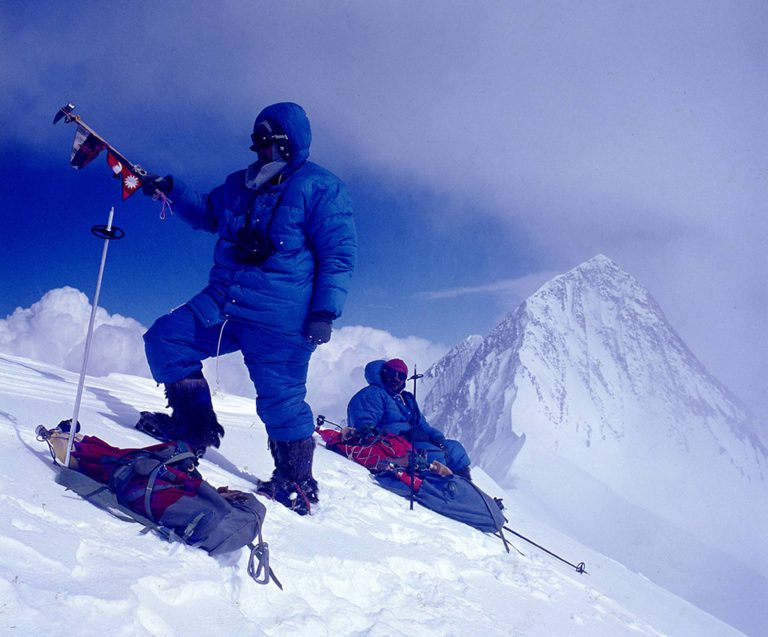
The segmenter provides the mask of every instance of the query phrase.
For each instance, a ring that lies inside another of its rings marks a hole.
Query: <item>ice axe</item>
[[[68,104],[59,109],[59,110],[54,117],[53,124],[55,124],[59,121],[65,116],[69,117],[76,106],[72,103],[68,103]]]
[[[104,148],[120,163],[113,166],[116,175],[124,165],[140,180],[138,185],[142,185],[149,174],[143,167],[130,161],[120,152],[100,135],[79,116],[73,112],[76,106],[72,103],[68,103],[60,108],[56,113],[53,119],[54,125],[63,119],[65,123],[76,123],[78,127],[89,135],[84,142],[94,144],[94,152],[93,157],[88,159],[81,167],[70,161],[74,168],[80,168],[86,165]],[[163,201],[164,208],[173,202],[161,191],[154,186],[153,199]]]
[[[413,380],[413,386],[414,412],[411,419],[411,432],[410,479],[410,510],[414,509],[414,491],[415,459],[414,455],[415,449],[415,429],[420,419],[420,413],[416,397],[416,380],[423,378],[423,374],[418,374],[416,366],[414,364],[414,374],[407,380]],[[414,423],[414,415],[416,419]]]
[[[344,428],[343,426],[328,419],[323,415],[318,415],[316,419],[316,431],[322,427],[327,424],[332,426],[340,430]]]

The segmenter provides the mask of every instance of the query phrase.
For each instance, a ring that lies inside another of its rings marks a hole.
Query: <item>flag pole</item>
[[[124,232],[120,228],[113,226],[114,212],[114,205],[109,212],[107,226],[97,225],[90,230],[95,236],[104,238],[104,242],[96,286],[85,343],[82,365],[78,384],[65,459],[64,466],[69,468],[72,447],[77,429],[78,420],[84,386],[86,372],[94,330],[95,318],[99,300],[108,249],[110,240],[123,238]]]

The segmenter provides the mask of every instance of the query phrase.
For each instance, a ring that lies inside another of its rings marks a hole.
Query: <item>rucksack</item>
[[[352,460],[374,472],[386,470],[392,466],[408,467],[411,443],[402,436],[391,434],[384,434],[372,435],[343,442],[341,432],[331,429],[318,427],[316,430],[323,440],[328,448]]]
[[[473,483],[461,476],[453,475],[445,477],[432,473],[418,471],[414,477],[414,500],[423,506],[454,520],[464,523],[484,532],[500,535],[506,522],[499,501],[489,496]],[[410,498],[410,480],[407,471],[391,471],[375,475],[374,479],[383,487],[405,498]]]
[[[506,519],[502,513],[501,501],[488,495],[470,481],[460,475],[442,475],[429,469],[433,465],[427,462],[423,456],[417,452],[414,456],[415,466],[413,470],[413,500],[442,515],[469,525],[482,531],[500,535],[502,539],[507,544],[502,532]],[[405,437],[391,434],[374,434],[342,441],[340,431],[322,427],[326,423],[341,427],[322,417],[318,417],[316,431],[326,443],[326,447],[368,468],[381,486],[401,496],[411,498],[411,473],[410,468],[411,444]]]
[[[59,468],[56,481],[95,505],[122,519],[137,522],[167,539],[202,548],[213,556],[247,547],[251,550],[247,572],[257,583],[266,584],[272,579],[282,589],[269,564],[269,548],[261,535],[266,509],[254,494],[215,488],[205,481],[196,469],[196,456],[185,442],[168,442],[139,449],[124,449],[113,447],[96,436],[76,436],[71,454],[70,468],[63,466],[65,447],[70,424],[66,421],[53,430],[37,427],[38,438],[46,441]]]

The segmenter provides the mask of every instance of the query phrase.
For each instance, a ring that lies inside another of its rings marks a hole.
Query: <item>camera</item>
[[[273,243],[267,235],[255,228],[246,226],[238,230],[236,234],[235,247],[237,258],[242,263],[253,265],[261,264],[275,252]]]

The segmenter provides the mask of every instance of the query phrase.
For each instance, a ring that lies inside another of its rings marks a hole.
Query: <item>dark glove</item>
[[[141,186],[143,194],[150,197],[156,198],[158,191],[163,194],[167,195],[173,188],[173,180],[172,176],[161,177],[155,174],[150,173],[141,178],[142,186]]]
[[[442,449],[444,449],[446,440],[447,439],[443,436],[435,436],[432,440],[431,442],[438,447]]]
[[[329,314],[322,312],[311,314],[306,329],[306,335],[309,341],[314,344],[319,345],[329,342],[331,338],[332,328],[332,319],[328,318]]]

